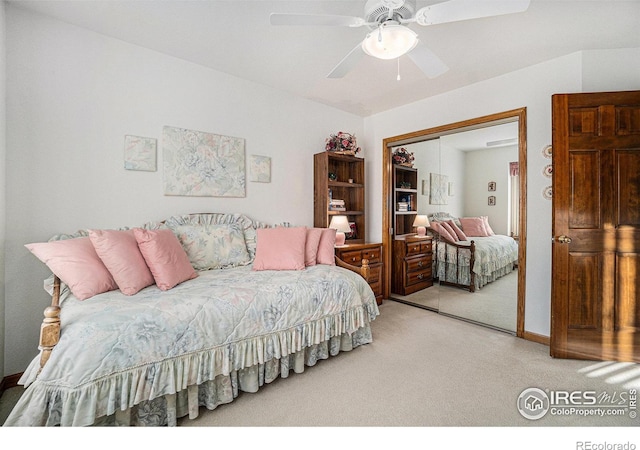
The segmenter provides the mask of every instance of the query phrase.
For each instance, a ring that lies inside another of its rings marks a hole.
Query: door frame
[[[517,312],[516,335],[520,337],[525,337],[524,325],[525,307],[526,257],[526,200],[527,196],[526,169],[527,162],[526,129],[526,107],[516,109],[422,130],[383,139],[382,160],[383,181],[382,186],[382,224],[383,234],[382,239],[384,267],[384,298],[389,299],[391,287],[392,242],[393,212],[392,204],[393,190],[392,181],[393,169],[391,157],[391,147],[425,141],[451,134],[511,122],[518,121],[518,141],[520,194],[519,205],[520,225],[519,223]]]

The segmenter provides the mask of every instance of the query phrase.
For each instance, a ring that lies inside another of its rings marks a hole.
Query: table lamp
[[[329,227],[336,230],[335,246],[341,246],[345,245],[346,233],[351,231],[347,216],[341,215],[337,215],[332,217]]]
[[[416,215],[415,219],[413,223],[413,227],[417,227],[417,235],[420,236],[426,236],[426,227],[429,227],[430,225],[427,215]]]

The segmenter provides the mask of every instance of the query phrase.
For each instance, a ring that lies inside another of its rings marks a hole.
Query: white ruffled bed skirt
[[[228,375],[219,375],[212,380],[190,386],[177,392],[141,402],[123,411],[117,410],[114,414],[95,418],[94,426],[177,426],[177,419],[187,416],[191,419],[198,418],[200,406],[212,410],[222,404],[230,403],[242,392],[256,392],[266,383],[270,383],[279,377],[287,378],[291,369],[296,373],[303,373],[305,366],[314,366],[318,360],[327,359],[343,351],[349,351],[359,346],[372,342],[371,326],[367,324],[350,334],[344,333],[321,343],[309,346],[295,353],[238,370],[231,371]],[[75,425],[71,423],[61,423],[61,417],[73,416],[69,410],[75,407],[68,402],[63,402],[64,393],[57,392],[58,388],[44,385],[36,380],[24,393],[15,408],[28,416],[29,425],[44,426]],[[12,422],[4,425],[20,425],[21,417],[12,416]],[[35,419],[33,413],[40,415]],[[48,405],[43,409],[42,404]],[[63,413],[62,408],[68,409]]]

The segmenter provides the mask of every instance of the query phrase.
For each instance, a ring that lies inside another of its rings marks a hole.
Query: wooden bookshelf
[[[355,237],[347,237],[346,244],[361,244],[365,242],[366,231],[365,202],[365,181],[364,158],[324,151],[314,155],[314,226],[325,228],[329,226],[332,215],[346,215],[350,223],[355,224],[356,233]],[[344,200],[345,211],[338,211],[330,210],[330,198]]]
[[[417,214],[418,176],[418,171],[416,168],[399,165],[393,165],[394,207],[394,235],[399,236],[403,236],[414,232],[413,223]]]

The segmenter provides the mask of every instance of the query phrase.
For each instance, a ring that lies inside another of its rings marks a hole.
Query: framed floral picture
[[[256,182],[269,183],[271,180],[271,158],[265,156],[251,155],[249,158],[249,181]]]
[[[436,205],[444,205],[448,204],[447,190],[448,184],[448,176],[434,173],[430,173],[430,195],[429,204]]]
[[[164,186],[164,195],[189,196],[245,197],[245,139],[203,132],[166,126],[163,128]]]
[[[124,168],[128,170],[143,171],[157,171],[156,161],[157,145],[157,140],[154,138],[143,137],[130,135],[126,135],[124,143]]]

